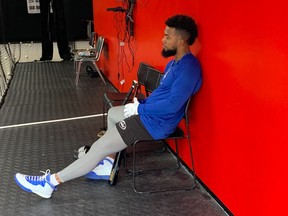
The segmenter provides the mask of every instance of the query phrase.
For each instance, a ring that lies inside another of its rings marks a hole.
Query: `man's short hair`
[[[192,45],[198,35],[197,25],[196,24],[193,18],[190,17],[185,15],[176,15],[167,19],[165,23],[168,27],[173,28],[175,28],[180,34],[185,35],[185,33],[188,37],[187,38],[187,43],[190,45]]]

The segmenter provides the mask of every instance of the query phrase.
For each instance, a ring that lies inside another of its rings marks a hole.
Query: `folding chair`
[[[97,40],[95,47],[96,48],[93,47],[96,35],[95,33],[92,33],[92,35],[89,43],[92,49],[80,50],[74,55],[74,65],[76,72],[76,78],[75,82],[76,86],[78,85],[81,68],[83,62],[92,62],[97,72],[104,83],[106,86],[106,82],[103,76],[96,63],[98,61],[99,61],[102,51],[104,43],[104,37],[100,36]]]

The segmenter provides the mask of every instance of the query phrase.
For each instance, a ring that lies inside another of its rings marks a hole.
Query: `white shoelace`
[[[40,184],[43,186],[43,182],[44,183],[46,182],[42,180],[46,180],[46,176],[50,174],[50,170],[48,168],[45,172],[43,171],[39,171],[45,175],[39,176],[28,176],[27,174],[26,178],[29,182],[35,185]]]

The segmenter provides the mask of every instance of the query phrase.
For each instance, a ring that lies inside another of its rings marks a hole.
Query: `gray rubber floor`
[[[44,199],[34,194],[28,193],[17,186],[13,179],[14,174],[18,172],[34,175],[41,175],[39,171],[49,169],[53,172],[59,171],[73,161],[73,150],[85,145],[91,145],[97,138],[97,133],[102,126],[102,100],[105,87],[100,78],[90,78],[85,72],[85,66],[81,74],[79,86],[75,88],[75,75],[72,62],[47,62],[43,63],[36,62],[18,64],[3,105],[0,110],[0,215],[6,216],[15,215],[105,215],[193,215],[220,216],[226,214],[218,204],[202,189],[187,191],[169,192],[154,194],[136,194],[132,187],[133,182],[131,175],[127,174],[122,167],[117,184],[111,188],[106,181],[96,181],[80,178],[66,183],[60,186],[50,199]],[[179,171],[160,171],[137,176],[139,187],[146,189],[155,188],[177,184],[189,186],[193,180],[189,172],[182,167]],[[175,157],[168,153],[155,153],[156,149],[161,149],[161,144],[152,146],[148,144],[139,149],[139,166],[143,169],[148,169],[152,167],[171,166],[175,161]],[[128,153],[128,169],[131,163],[131,158]],[[76,117],[86,117],[76,119]]]

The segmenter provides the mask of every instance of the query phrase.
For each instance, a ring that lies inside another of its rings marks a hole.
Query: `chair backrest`
[[[95,32],[91,32],[89,38],[89,42],[90,48],[94,48],[95,44],[95,41],[97,41],[97,34]]]
[[[190,138],[189,121],[189,108],[191,99],[191,95],[186,103],[185,110],[183,118],[185,120],[186,134],[185,136],[185,132],[179,127],[177,127],[173,133],[165,139],[172,139],[179,138],[183,137]]]
[[[163,74],[158,70],[154,68],[150,68],[149,66],[147,73],[147,78],[144,85],[145,86],[146,94],[147,96],[159,86],[161,78],[162,78]]]
[[[154,68],[153,67],[146,63],[142,62],[139,65],[137,75],[137,77],[139,85],[143,85],[144,86],[145,84],[146,79],[147,81],[148,70],[149,66],[150,68]]]
[[[189,107],[191,99],[192,96],[191,95],[186,103],[185,111],[184,115],[184,119],[185,119],[187,123],[189,119]]]
[[[189,122],[189,108],[192,96],[190,96],[186,104],[184,116],[186,131],[186,136],[189,140],[190,139],[190,135]]]
[[[95,52],[95,57],[96,61],[99,60],[103,47],[104,43],[104,39],[105,41],[104,37],[100,36],[99,36],[96,43]]]
[[[94,27],[93,22],[92,20],[87,20],[87,37],[89,40],[90,42],[91,36],[91,35],[94,31],[93,30],[93,25]]]

